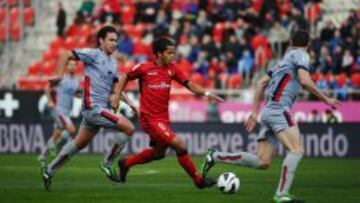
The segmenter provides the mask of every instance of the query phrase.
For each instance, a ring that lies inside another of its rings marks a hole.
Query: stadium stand
[[[359,44],[354,42],[360,38],[360,9],[350,1],[344,1],[342,6],[338,6],[338,1],[331,0],[317,1],[303,0],[305,1],[277,0],[210,1],[203,0],[183,1],[179,0],[159,2],[155,1],[136,1],[102,0],[97,3],[87,0],[80,6],[72,24],[68,27],[65,38],[55,37],[41,59],[29,66],[26,76],[19,77],[18,82],[19,89],[26,90],[37,90],[40,85],[28,86],[23,86],[25,80],[34,82],[46,80],[53,73],[57,57],[65,50],[80,47],[94,46],[94,34],[103,24],[113,24],[120,32],[117,55],[119,59],[119,70],[126,73],[133,64],[151,58],[150,43],[155,36],[168,35],[176,39],[179,44],[178,49],[179,56],[177,61],[195,81],[210,88],[223,89],[249,88],[258,77],[266,72],[266,68],[275,63],[281,56],[288,46],[288,40],[291,32],[296,29],[306,29],[311,31],[311,44],[309,48],[312,66],[312,77],[316,83],[335,92],[341,91],[348,93],[339,99],[351,99],[351,89],[359,87],[360,67]],[[137,84],[128,86],[129,90],[137,89]],[[76,72],[80,75],[84,72],[80,70]],[[319,82],[320,78],[324,78],[325,82]],[[0,41],[3,35],[0,28]],[[333,16],[334,11],[339,14]],[[16,29],[12,35],[16,36]],[[32,16],[31,13],[24,16]]]

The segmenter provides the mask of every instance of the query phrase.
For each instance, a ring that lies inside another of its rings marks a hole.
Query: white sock
[[[129,137],[123,133],[119,133],[117,132],[114,136],[113,144],[111,150],[106,153],[103,160],[105,164],[111,165],[116,158],[120,155],[120,153],[124,148],[129,139]]]
[[[49,152],[49,148],[55,147],[55,142],[53,137],[49,137],[51,138],[49,139],[45,148],[41,154],[40,153],[40,158],[47,158],[48,152]]]
[[[54,175],[57,169],[61,167],[67,160],[79,151],[76,145],[74,140],[65,145],[55,159],[49,164],[48,168],[48,172],[52,175]]]
[[[246,152],[234,153],[214,152],[213,157],[216,163],[217,162],[233,165],[237,165],[249,167],[254,168],[259,168],[259,160],[257,156],[253,154]]]
[[[304,155],[300,154],[289,152],[285,158],[283,162],[282,167],[281,173],[280,180],[276,194],[276,195],[280,196],[288,193],[292,184],[294,178],[295,172],[297,168],[298,164],[302,158],[302,156]]]

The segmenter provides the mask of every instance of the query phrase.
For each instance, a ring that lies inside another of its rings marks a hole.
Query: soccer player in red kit
[[[135,165],[142,164],[161,159],[165,157],[166,149],[169,147],[176,151],[177,158],[179,163],[193,180],[195,185],[199,188],[211,187],[216,182],[210,179],[204,178],[198,173],[195,165],[189,156],[185,145],[181,138],[177,136],[172,130],[170,126],[168,106],[170,97],[171,81],[174,80],[181,84],[191,91],[197,94],[205,97],[211,102],[216,103],[224,100],[216,95],[215,95],[196,84],[188,80],[179,67],[173,63],[175,55],[175,44],[172,39],[163,37],[155,40],[152,44],[152,48],[156,60],[136,65],[129,73],[121,77],[119,83],[120,89],[123,90],[129,80],[139,79],[141,96],[140,103],[140,123],[145,132],[150,136],[150,147],[137,154],[131,156],[119,161],[119,179],[122,183],[126,181],[126,176],[130,168]]]

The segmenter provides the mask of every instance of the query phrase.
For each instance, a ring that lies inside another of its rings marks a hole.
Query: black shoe
[[[204,179],[203,177],[200,183],[200,184],[195,185],[200,189],[209,188],[210,188],[216,184],[217,182],[217,181],[211,178],[205,177]]]
[[[46,169],[44,169],[42,175],[44,186],[47,191],[50,191],[50,187],[52,182],[52,176],[48,173]]]
[[[124,182],[122,183],[126,182],[126,178],[128,171],[128,170],[125,165],[125,160],[120,160],[118,161],[119,171],[119,176],[120,182]]]

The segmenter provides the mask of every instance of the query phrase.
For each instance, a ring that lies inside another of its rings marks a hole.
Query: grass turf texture
[[[240,190],[236,194],[226,195],[220,193],[216,187],[204,190],[199,190],[194,187],[191,180],[179,166],[175,157],[169,157],[163,160],[140,166],[136,166],[130,171],[127,184],[118,184],[110,182],[100,170],[98,166],[102,157],[97,155],[88,156],[82,155],[76,156],[64,167],[58,173],[54,179],[50,193],[46,192],[43,187],[38,164],[34,155],[0,155],[0,203],[30,202],[45,202],[49,203],[56,202],[62,203],[66,202],[107,203],[118,202],[125,203],[129,202],[164,203],[197,203],[201,202],[242,203],[263,203],[270,202],[277,185],[281,163],[281,159],[276,159],[268,171],[260,171],[231,166],[218,165],[211,171],[210,176],[217,176],[223,172],[230,171],[234,172],[240,177],[241,183]],[[360,202],[360,160],[303,159],[300,165],[292,192],[311,203],[353,203]],[[201,157],[194,157],[198,167],[202,161]]]

